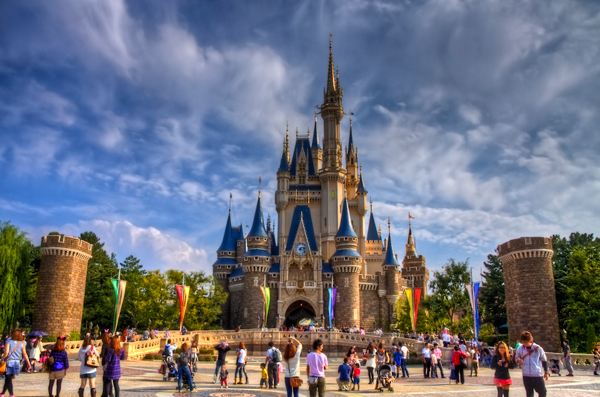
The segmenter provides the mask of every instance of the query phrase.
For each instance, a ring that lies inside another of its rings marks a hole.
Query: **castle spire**
[[[236,242],[231,223],[231,215],[229,212],[227,219],[225,230],[223,236],[222,242],[220,246],[216,252],[225,251],[236,251]]]
[[[407,242],[406,247],[406,257],[416,257],[417,255],[416,251],[416,247],[412,233],[411,219],[415,219],[409,214],[408,213],[409,225],[409,229]]]
[[[392,243],[391,234],[391,223],[388,217],[388,238],[387,243],[386,256],[383,263],[383,266],[398,266],[400,265],[396,258],[393,247]]]
[[[366,241],[381,241],[381,238],[380,233],[378,233],[377,227],[374,218],[372,206],[372,199],[371,197],[370,206],[370,213],[371,211]]]
[[[313,134],[311,149],[321,149],[321,147],[319,143],[318,131],[317,124],[317,113],[315,110],[315,118]]]
[[[344,198],[342,209],[342,215],[339,228],[337,233],[335,237],[357,237],[357,236],[352,226],[348,206],[348,202],[346,196]]]
[[[286,140],[284,141],[283,148],[282,156],[280,162],[280,166],[278,171],[283,172],[288,172],[290,171],[289,166],[289,151],[287,147],[287,143],[288,139],[286,135]]]
[[[268,237],[264,224],[263,214],[262,209],[260,191],[259,193],[257,203],[253,220],[253,224],[247,237]]]
[[[357,192],[362,193],[368,193],[364,185],[362,174],[362,165],[360,168],[359,184],[358,185]]]
[[[336,89],[336,80],[333,60],[332,49],[332,35],[330,32],[329,43],[329,62],[328,67],[327,86],[326,90],[327,94],[331,94],[335,93]]]

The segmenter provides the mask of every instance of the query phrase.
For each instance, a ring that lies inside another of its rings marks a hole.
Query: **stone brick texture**
[[[334,308],[334,314],[335,324],[337,328],[345,326],[355,327],[361,325],[360,316],[360,300],[359,277],[359,273],[350,273],[343,272],[334,274],[334,282],[337,288],[336,301]],[[348,287],[345,286],[346,278],[348,279]],[[354,315],[356,308],[356,319]]]
[[[381,323],[381,319],[379,314],[380,310],[380,299],[376,290],[360,290],[361,312],[361,327],[364,327],[366,329],[371,329],[379,327]]]
[[[228,324],[229,329],[233,329],[240,325],[244,324],[243,318],[244,312],[244,299],[245,297],[243,289],[242,291],[234,291],[230,293],[230,316]],[[257,327],[255,323],[252,327],[253,328]],[[224,325],[228,323],[224,321]]]
[[[53,235],[43,237],[41,245],[42,252],[37,291],[32,324],[32,329],[43,331],[51,335],[67,335],[73,330],[80,331],[84,299],[88,259],[91,255],[92,245],[73,237]],[[88,256],[78,256],[69,251],[63,251],[59,249],[74,250]],[[56,248],[57,250],[51,253],[45,253],[44,248]]]
[[[538,250],[552,250],[551,238],[538,237],[524,238],[524,237],[504,243],[497,248],[503,265],[509,332],[510,341],[516,341],[524,330],[532,333],[535,342],[542,346],[546,351],[554,352],[560,350],[560,339],[557,308],[552,263],[552,254]]]
[[[262,285],[265,275],[263,272],[256,273],[252,272],[244,273],[244,286],[242,303],[243,311],[248,313],[246,317],[242,316],[242,328],[246,329],[257,328],[258,324],[257,317],[264,318],[264,300],[263,295],[260,289],[260,285]],[[254,286],[254,278],[258,276],[258,286]]]

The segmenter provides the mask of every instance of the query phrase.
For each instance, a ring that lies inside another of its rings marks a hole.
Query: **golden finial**
[[[370,199],[370,208],[371,214],[373,212],[372,207],[373,201],[372,200],[372,196]]]
[[[388,218],[388,233],[390,236],[391,232],[391,221],[389,216]]]
[[[258,196],[260,199],[261,195],[261,187],[262,179],[263,178],[259,177],[259,181]]]
[[[298,140],[298,127],[296,127],[296,140]]]
[[[378,229],[378,234],[381,239],[381,224],[379,224]]]
[[[295,193],[295,202],[298,202],[298,191],[296,188]]]
[[[310,127],[308,127],[307,130],[307,137],[309,140],[310,136]]]
[[[307,202],[310,203],[310,190],[307,190]]]

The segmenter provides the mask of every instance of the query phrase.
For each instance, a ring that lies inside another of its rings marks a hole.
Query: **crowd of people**
[[[557,363],[550,366],[543,348],[533,342],[533,336],[528,332],[523,332],[515,350],[502,341],[493,348],[474,340],[467,341],[460,335],[452,336],[444,332],[439,339],[431,335],[415,335],[417,340],[423,338],[425,345],[421,352],[424,378],[445,378],[443,346],[453,348],[448,364],[449,376],[457,384],[465,384],[465,371],[470,368],[470,376],[478,376],[480,363],[494,370],[494,382],[499,397],[508,397],[512,383],[510,371],[520,367],[527,396],[533,396],[534,391],[545,397],[545,381]],[[37,372],[36,364],[42,364],[42,370],[48,373],[48,397],[60,397],[62,383],[69,367],[69,358],[65,349],[66,337],[59,337],[50,349],[45,349],[40,336],[25,340],[23,331],[14,330],[4,342],[0,363],[4,363],[4,385],[0,397],[14,396],[13,382],[21,371]],[[396,379],[410,377],[408,366],[411,355],[408,346],[399,341],[388,348],[382,343],[376,344],[370,343],[359,353],[354,345],[349,349],[338,368],[336,381],[340,391],[360,391],[361,370],[366,367],[369,385],[375,384],[375,388],[391,387]],[[86,334],[78,351],[80,384],[78,395],[83,397],[85,389],[89,386],[91,396],[96,397],[96,371],[102,365],[102,397],[120,397],[121,362],[126,357],[120,343],[135,332],[126,329],[127,334],[113,335],[107,332],[102,335],[101,350],[97,350],[90,334]],[[264,361],[260,365],[261,373],[260,388],[277,389],[283,376],[288,397],[299,395],[299,388],[304,382],[300,365],[303,346],[296,338],[290,337],[282,353],[273,342],[269,342]],[[186,382],[190,391],[197,391],[192,377],[197,372],[198,350],[197,342],[182,344],[176,361],[174,356],[178,346],[168,339],[163,351],[164,364],[177,364],[173,375],[178,381],[178,392]],[[323,352],[323,343],[320,338],[313,342],[306,359],[306,379],[310,396],[324,396],[326,387],[325,372],[328,368],[328,358]],[[214,347],[217,357],[213,380],[224,389],[229,388],[229,373],[226,363],[227,355],[232,349],[225,341]],[[244,343],[240,341],[235,352],[234,384],[249,384],[247,370],[248,352]],[[568,340],[563,340],[563,360],[569,376],[573,376],[572,358]],[[599,375],[600,353],[597,348],[593,352],[596,364],[593,375]],[[353,327],[340,332],[356,332]]]

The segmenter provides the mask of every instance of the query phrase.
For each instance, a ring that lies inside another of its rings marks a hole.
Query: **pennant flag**
[[[182,330],[185,313],[188,301],[190,288],[189,286],[176,285],[176,288],[180,302],[180,331]]]
[[[480,325],[479,325],[478,302],[477,303],[479,289],[481,283],[477,282],[477,283],[470,284],[465,286],[469,295],[474,317],[474,327],[475,339],[478,340],[479,333],[479,329]]]
[[[407,289],[405,290],[407,297],[407,298],[409,305],[409,313],[411,322],[411,326],[413,330],[413,332],[416,332],[415,320],[414,320],[413,299],[413,290],[411,289]]]
[[[409,212],[408,217],[410,219],[415,219]]]
[[[413,298],[414,302],[414,327],[416,333],[417,320],[418,314],[418,310],[421,292],[422,288],[415,288],[414,290],[414,294]]]
[[[262,292],[265,303],[265,308],[264,325],[266,326],[268,314],[268,311],[270,303],[270,288],[268,287],[260,286],[261,292]]]
[[[116,333],[117,325],[124,298],[127,281],[123,280],[111,279],[112,284],[115,292],[116,304],[115,303],[114,321],[113,334]]]

